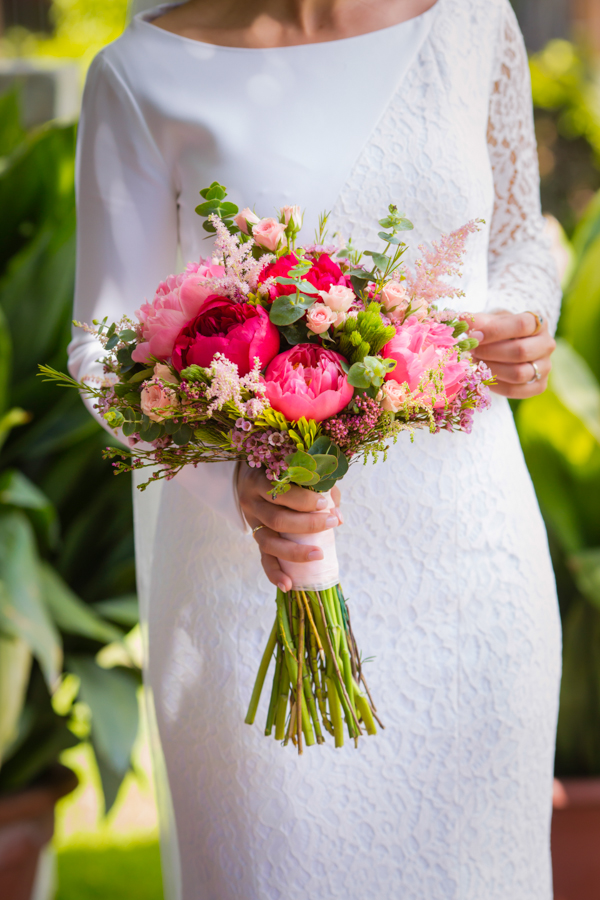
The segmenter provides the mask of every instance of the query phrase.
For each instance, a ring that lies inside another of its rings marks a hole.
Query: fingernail
[[[327,498],[323,497],[319,497],[317,501],[316,508],[316,510],[322,510],[326,508],[328,504],[328,502]]]
[[[310,561],[323,559],[323,553],[320,549],[316,549],[309,552],[307,558]]]
[[[469,337],[473,338],[480,342],[484,339],[485,336],[483,332],[479,331],[469,331],[468,333]]]
[[[280,591],[286,594],[287,590],[286,586],[282,583],[278,583],[277,586]]]
[[[327,528],[331,528],[336,526],[339,524],[339,520],[337,516],[330,516],[326,519],[326,523]]]
[[[342,512],[338,509],[336,509],[336,511],[340,525],[344,523],[344,517]]]

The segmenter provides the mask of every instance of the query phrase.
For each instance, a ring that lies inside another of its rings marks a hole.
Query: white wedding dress
[[[201,467],[135,497],[139,591],[148,642],[146,681],[154,704],[172,802],[161,792],[168,900],[550,900],[552,894],[549,840],[554,743],[560,672],[560,627],[553,575],[542,521],[506,399],[494,396],[492,409],[476,417],[473,433],[406,436],[391,450],[387,463],[352,467],[342,486],[345,523],[336,536],[343,580],[361,650],[373,660],[365,670],[386,730],[359,745],[312,747],[302,757],[262,735],[268,686],[253,728],[243,722],[255,672],[274,617],[273,590],[262,573],[257,548],[239,517],[229,464]],[[556,325],[560,294],[540,214],[537,163],[525,49],[508,0],[439,0],[429,12],[407,23],[342,41],[264,50],[217,47],[165,32],[151,23],[156,11],[137,17],[119,40],[101,52],[91,68],[85,95],[78,158],[79,246],[76,318],[119,317],[134,310],[179,263],[211,253],[195,210],[199,190],[216,178],[229,187],[231,199],[267,215],[284,203],[300,203],[307,211],[304,239],[310,239],[319,211],[332,209],[331,228],[375,249],[378,220],[392,201],[414,221],[413,250],[477,216],[488,223],[469,240],[463,283],[463,309],[537,310]],[[71,372],[80,377],[96,370],[100,347],[79,331],[71,346]]]

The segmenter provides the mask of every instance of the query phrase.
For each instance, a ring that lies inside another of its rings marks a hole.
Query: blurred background
[[[130,483],[126,477],[115,478],[100,453],[107,440],[73,392],[63,392],[35,377],[39,360],[64,370],[70,330],[74,269],[74,147],[81,92],[88,64],[102,46],[118,37],[132,13],[155,4],[119,0],[0,0],[0,477],[0,895],[5,900],[159,900],[162,896],[156,812],[140,688],[141,644],[137,622]],[[556,754],[557,806],[573,808],[578,789],[587,810],[597,807],[597,819],[584,827],[597,856],[600,849],[600,343],[600,0],[513,0],[529,48],[544,209],[562,273],[565,298],[550,388],[544,395],[513,405],[521,441],[547,525],[558,585],[564,632],[564,672]],[[561,889],[563,900],[586,900],[585,886]]]

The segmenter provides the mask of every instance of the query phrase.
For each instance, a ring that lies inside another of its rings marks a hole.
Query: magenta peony
[[[459,390],[465,374],[471,366],[468,359],[458,360],[457,353],[450,350],[459,342],[453,336],[453,328],[445,324],[430,321],[422,322],[415,316],[410,316],[398,330],[396,336],[382,349],[382,357],[396,360],[396,368],[386,376],[386,380],[392,380],[401,385],[407,383],[411,392],[417,392],[421,383],[421,391],[418,396],[424,399],[433,393],[433,386],[422,382],[427,373],[443,365],[443,379],[445,399],[452,400]],[[444,397],[437,397],[434,406],[444,405]]]
[[[317,421],[322,421],[341,412],[348,404],[352,398],[354,390],[348,382],[341,364],[346,361],[341,355],[312,344],[299,344],[291,349],[275,357],[269,365],[265,374],[266,395],[272,407],[285,415],[288,420],[295,421],[303,417]]]
[[[260,358],[261,368],[267,365],[279,350],[279,333],[262,307],[244,303],[235,303],[228,298],[215,295],[207,299],[198,315],[181,330],[175,341],[172,357],[173,366],[180,372],[192,363],[206,368],[210,365],[216,353],[221,353],[238,367],[239,376],[245,376],[253,367],[255,358]]]
[[[329,292],[332,286],[339,285],[350,288],[351,284],[349,276],[344,275],[340,267],[325,253],[321,253],[318,257],[312,260],[312,267],[303,278],[315,286],[315,293],[322,291]],[[298,258],[293,254],[288,254],[279,258],[276,262],[266,265],[259,277],[259,283],[263,283],[270,277],[287,276],[290,269],[298,263]],[[292,285],[271,284],[268,288],[272,299],[280,295],[295,293],[296,288]]]
[[[214,289],[206,284],[207,279],[220,278],[225,274],[225,269],[221,266],[211,264],[207,261],[201,261],[200,264],[191,264],[183,274],[171,276],[159,285],[154,300],[150,303],[146,303],[135,313],[142,325],[143,342],[139,343],[133,352],[132,357],[135,362],[144,363],[148,362],[151,356],[164,361],[171,356],[175,340],[184,325],[197,315],[202,304]]]

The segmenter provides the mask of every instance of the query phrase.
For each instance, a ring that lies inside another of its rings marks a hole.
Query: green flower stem
[[[337,691],[332,678],[327,677],[326,680],[328,693],[329,709],[332,723],[334,731],[335,747],[338,748],[344,745],[343,723]]]
[[[278,688],[277,707],[275,717],[275,739],[278,741],[283,741],[285,737],[286,727],[286,722],[290,683],[287,666],[282,664]],[[283,661],[283,650],[282,652],[282,663]]]
[[[265,736],[271,735],[278,703],[278,695],[281,676],[281,671],[283,663],[283,653],[281,643],[278,639],[276,649],[276,661],[274,674],[265,730]],[[278,626],[277,618],[276,625]]]
[[[358,710],[360,714],[368,734],[373,735],[377,734],[377,730],[369,703],[367,699],[362,693],[354,681],[354,699]]]
[[[303,689],[305,698],[313,725],[317,743],[322,744],[324,740],[319,720],[317,709],[311,687],[309,672],[305,664],[303,663],[302,671],[303,673],[302,677]]]
[[[248,710],[245,720],[246,724],[253,725],[265,678],[273,655],[277,639],[277,621],[275,621],[259,667],[258,673],[255,682]]]
[[[304,607],[296,603],[299,609],[298,632],[298,658],[297,673],[296,692],[297,702],[302,709],[303,706],[302,700],[303,698],[304,648],[305,624]],[[297,722],[297,730],[298,752],[300,756],[303,752],[302,729],[303,723],[301,715]],[[297,594],[296,601],[298,601]]]
[[[360,735],[360,727],[356,713],[348,696],[346,689],[340,670],[337,658],[334,651],[330,631],[331,631],[330,624],[328,621],[328,627],[326,632],[330,655],[331,662],[335,671],[336,678],[329,676],[331,681],[339,692],[341,702],[348,721],[348,726],[351,736],[355,737],[355,731]],[[327,612],[322,601],[322,597],[328,592],[317,592],[323,618],[327,622]],[[332,701],[330,696],[330,710]]]
[[[277,596],[278,616],[283,638],[285,655],[285,659],[291,683],[294,687],[298,682],[298,665],[296,657],[291,648],[294,644],[291,636],[287,614],[285,607],[285,595],[278,589]],[[315,738],[306,703],[301,692],[300,701],[302,727],[307,746],[312,746],[315,742]]]

